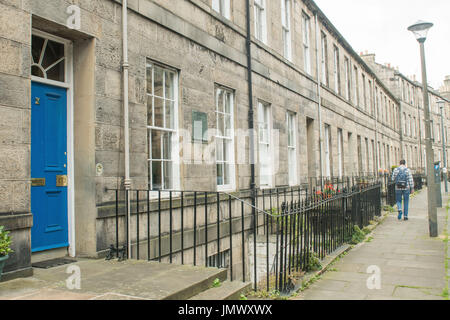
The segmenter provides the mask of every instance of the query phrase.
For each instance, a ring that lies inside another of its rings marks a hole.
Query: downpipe
[[[319,54],[319,30],[317,13],[314,13],[315,23],[316,50],[316,61],[317,83],[318,107],[319,134],[319,154],[321,185],[323,189],[324,180],[323,167],[323,131],[321,111],[321,106],[322,108],[321,101],[321,74]]]
[[[124,188],[125,186],[126,194],[128,195],[131,186],[130,171],[130,160],[129,127],[129,112],[128,83],[129,73],[128,50],[128,35],[127,6],[127,0],[122,0],[122,30],[123,52],[123,60],[122,64],[123,74],[123,103],[124,131],[125,171]],[[128,246],[127,251],[127,256],[129,260],[131,257],[131,232],[130,228],[131,222],[131,214],[130,197],[127,196],[127,235],[127,242]]]

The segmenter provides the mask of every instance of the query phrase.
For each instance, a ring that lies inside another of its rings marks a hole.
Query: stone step
[[[33,277],[13,280],[0,283],[0,299],[78,299],[113,300],[145,299],[154,300],[186,300],[210,288],[216,278],[222,282],[227,279],[227,269],[221,269],[201,266],[181,265],[133,260],[127,260],[120,262],[112,260],[77,258],[77,262],[67,265],[58,266],[47,269],[35,268]],[[69,266],[78,266],[81,278],[80,288],[76,290],[68,288],[66,281],[70,275],[66,272]]]
[[[194,276],[190,277],[190,283],[185,282],[183,287],[177,291],[170,294],[162,298],[162,300],[186,300],[208,290],[212,285],[217,278],[222,282],[226,280],[228,271],[227,269],[208,268],[204,268],[204,278],[199,278],[197,277],[194,281]],[[186,273],[192,274],[192,270],[190,271],[186,270]],[[201,267],[194,268],[199,270]],[[171,281],[177,281],[176,278]]]
[[[246,293],[251,290],[251,286],[252,286],[250,282],[232,281],[225,281],[218,287],[213,287],[206,290],[190,298],[189,300],[239,300],[241,295]]]

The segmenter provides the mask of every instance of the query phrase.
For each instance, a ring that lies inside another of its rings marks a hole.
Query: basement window
[[[211,267],[223,268],[227,268],[229,267],[230,259],[230,249],[223,251],[208,257],[208,266]]]

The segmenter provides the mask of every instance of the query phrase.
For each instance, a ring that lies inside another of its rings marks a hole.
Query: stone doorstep
[[[86,300],[90,299],[109,300],[162,299],[168,299],[185,300],[208,290],[216,278],[225,283],[227,276],[227,269],[198,267],[152,263],[141,261],[110,262],[95,260],[81,260],[79,263],[85,278],[81,280],[81,290],[71,290],[66,287],[62,275],[66,280],[68,276],[65,272],[65,268],[57,267],[37,273],[34,277],[9,281],[0,284],[0,299],[49,300],[67,299],[72,300]],[[232,286],[236,292],[228,292],[223,298],[236,298],[236,294],[240,295],[241,291],[247,289],[248,283],[234,282]],[[51,275],[57,276],[56,281]],[[85,266],[89,270],[87,275]]]

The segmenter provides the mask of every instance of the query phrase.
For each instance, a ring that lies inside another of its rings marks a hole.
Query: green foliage
[[[271,213],[274,217],[275,216],[281,215],[280,214],[277,209],[278,208],[273,208],[271,209]]]
[[[216,278],[213,282],[212,287],[215,288],[219,287],[221,286],[221,282],[219,278]]]
[[[337,272],[338,270],[338,269],[334,267],[332,268],[327,269],[327,271],[333,272]]]
[[[14,251],[10,248],[11,242],[11,238],[9,235],[10,232],[8,231],[4,231],[4,226],[0,226],[0,257],[3,256],[5,256]]]
[[[448,288],[444,288],[442,293],[441,296],[446,300],[450,299],[449,298]]]
[[[365,235],[367,235],[356,225],[355,224],[352,236],[350,242],[350,244],[357,244],[361,242],[365,239]]]
[[[366,228],[365,226],[362,230],[365,235],[369,234],[371,231],[371,229],[370,228],[366,226]]]
[[[261,299],[270,299],[279,300],[281,296],[280,292],[277,290],[268,291],[266,290],[260,290],[256,291],[250,291],[252,292],[248,293],[248,296],[255,297]]]
[[[309,251],[307,259],[308,262],[304,269],[306,270],[303,270],[307,272],[312,271],[316,271],[321,269],[322,267],[317,253],[310,251]]]

